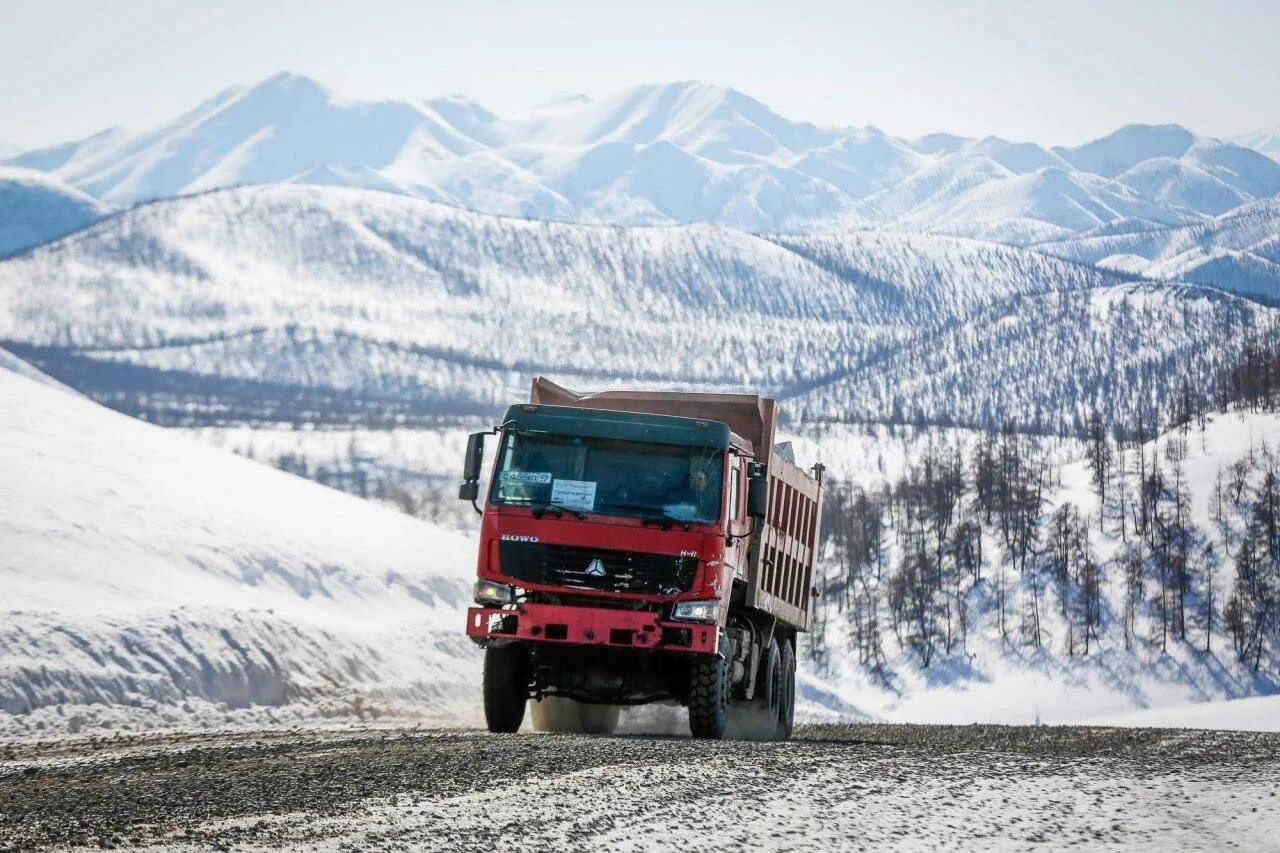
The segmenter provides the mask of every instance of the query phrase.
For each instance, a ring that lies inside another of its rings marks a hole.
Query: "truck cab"
[[[688,704],[693,734],[721,738],[729,726],[732,706],[765,706],[771,736],[789,733],[793,706],[795,630],[808,626],[761,609],[751,591],[768,515],[768,469],[758,458],[756,443],[736,432],[704,395],[672,395],[664,402],[651,392],[629,401],[612,396],[592,402],[541,379],[535,381],[530,403],[512,405],[494,431],[471,436],[460,494],[482,511],[474,606],[468,610],[466,632],[486,650],[484,695],[487,724],[494,731],[516,731],[532,699],[535,727],[559,730],[610,731],[620,706],[664,701]],[[493,460],[481,509],[479,485],[487,436],[493,445]]]

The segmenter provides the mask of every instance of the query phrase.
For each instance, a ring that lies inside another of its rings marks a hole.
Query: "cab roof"
[[[508,408],[502,425],[504,429],[510,429],[597,438],[646,442],[727,450],[733,444],[745,443],[741,438],[733,435],[728,425],[718,421],[670,415],[618,410],[536,404],[517,404]]]

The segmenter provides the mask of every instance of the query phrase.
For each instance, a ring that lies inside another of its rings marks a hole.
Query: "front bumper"
[[[602,646],[606,647],[674,652],[710,654],[719,652],[719,630],[715,624],[663,621],[653,612],[545,604],[524,604],[518,610],[487,607],[472,607],[468,609],[466,632],[473,640],[482,645],[514,641]]]

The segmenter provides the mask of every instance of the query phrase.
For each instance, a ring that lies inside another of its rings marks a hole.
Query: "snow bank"
[[[9,369],[0,361],[0,668],[0,730],[21,730],[69,718],[68,706],[127,709],[149,718],[201,702],[228,712],[267,705],[339,715],[374,709],[452,722],[472,715],[479,654],[461,635],[460,610],[467,604],[475,544],[461,533],[447,531],[126,417]]]

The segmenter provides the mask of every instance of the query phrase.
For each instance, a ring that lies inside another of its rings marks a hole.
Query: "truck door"
[[[749,528],[744,507],[746,475],[742,458],[735,454],[730,454],[730,460],[726,492],[726,502],[727,531],[732,538],[727,542],[724,554],[724,564],[733,575],[725,575],[739,578],[745,581],[747,576],[747,562],[746,555],[749,542],[745,536]]]

